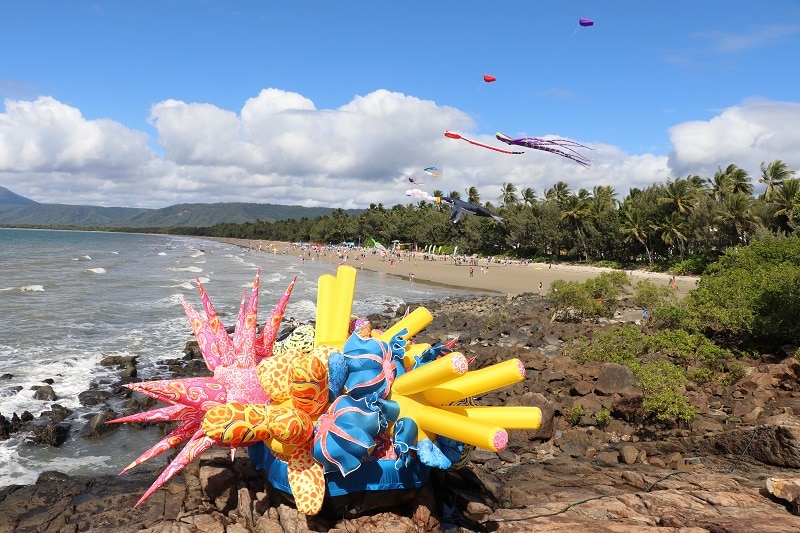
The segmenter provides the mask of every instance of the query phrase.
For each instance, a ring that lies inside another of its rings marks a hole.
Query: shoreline
[[[417,283],[497,294],[514,295],[538,292],[540,282],[542,287],[542,295],[546,295],[553,281],[559,280],[582,282],[615,269],[584,265],[560,264],[505,262],[496,261],[489,263],[486,258],[462,258],[458,265],[451,256],[435,256],[435,260],[425,260],[422,253],[404,252],[393,261],[372,252],[372,248],[343,249],[346,255],[342,256],[331,250],[323,250],[318,253],[308,248],[303,249],[286,242],[231,238],[201,237],[202,239],[234,245],[259,253],[287,254],[296,256],[301,262],[308,257],[334,264],[347,264],[357,269],[363,269],[386,274]],[[673,275],[642,270],[625,270],[632,285],[642,279],[648,279],[654,283],[668,285]],[[697,285],[698,276],[675,276],[678,295],[682,298]]]

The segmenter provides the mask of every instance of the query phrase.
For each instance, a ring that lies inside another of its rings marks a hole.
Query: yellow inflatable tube
[[[463,354],[456,352],[451,353],[397,377],[392,385],[392,393],[408,396],[419,392],[430,387],[453,379],[464,374],[468,370],[466,358]]]
[[[519,359],[511,359],[482,369],[469,372],[461,376],[441,384],[431,387],[422,393],[429,404],[436,405],[446,405],[469,397],[478,396],[490,391],[525,380],[525,367]]]
[[[389,342],[397,334],[404,329],[408,329],[408,333],[402,337],[407,340],[421,331],[432,322],[433,317],[429,311],[423,307],[418,307],[390,328],[382,333],[378,338],[385,342]]]
[[[449,412],[433,406],[423,404],[413,398],[392,394],[391,399],[399,404],[402,416],[410,418],[415,421],[418,427],[418,440],[435,439],[436,435],[440,435],[490,451],[499,451],[505,448],[508,440],[507,432],[501,427],[484,421],[472,420],[458,414]]]
[[[512,406],[465,406],[455,405],[453,406],[441,406],[441,409],[463,416],[471,420],[478,420],[497,424],[506,429],[537,429],[541,426],[542,414],[540,407]]]
[[[325,274],[319,277],[318,287],[316,321],[315,332],[315,346],[328,345],[341,349],[347,339],[349,332],[349,324],[354,296],[357,271],[352,267],[344,265],[338,267],[336,276]]]

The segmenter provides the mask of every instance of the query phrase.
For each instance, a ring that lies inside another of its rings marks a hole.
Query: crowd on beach
[[[418,250],[399,247],[386,248],[378,245],[361,246],[351,243],[335,245],[316,243],[296,242],[292,243],[233,239],[219,239],[240,246],[249,251],[296,256],[301,264],[308,260],[329,262],[333,265],[350,265],[357,269],[374,271],[401,277],[411,282],[423,281],[478,290],[508,294],[537,293],[544,296],[549,292],[551,283],[557,279],[582,282],[611,268],[553,262],[538,262],[528,259],[514,259],[499,257],[441,253],[441,250],[424,249]],[[692,276],[679,276],[642,270],[626,271],[632,283],[639,279],[649,279],[656,283],[663,283],[677,289],[681,295],[696,287],[697,278]]]

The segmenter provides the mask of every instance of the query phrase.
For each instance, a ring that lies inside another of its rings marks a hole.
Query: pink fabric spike
[[[197,311],[181,296],[180,300],[191,326],[207,367],[212,373],[221,363],[219,353],[219,349],[216,343],[216,338],[207,321],[203,319]]]
[[[258,269],[253,285],[248,305],[244,313],[244,319],[240,318],[234,333],[233,342],[237,355],[237,365],[244,368],[250,368],[256,366],[255,343],[257,328],[257,313],[260,273],[260,269]]]
[[[201,427],[204,413],[196,410],[190,410],[187,417],[183,420],[181,424],[177,427],[164,438],[151,447],[121,471],[120,475],[124,474],[133,468],[171,449],[176,448],[191,438]]]
[[[134,507],[138,507],[142,503],[151,495],[196,458],[215,444],[214,440],[204,435],[201,428],[193,435],[189,441],[157,479],[139,500]]]
[[[279,332],[282,320],[297,278],[297,276],[295,276],[274,309],[269,319],[264,325],[260,335],[256,339],[255,347],[256,351],[256,362],[272,356],[273,346]]]
[[[174,404],[144,412],[134,414],[112,420],[106,422],[106,424],[119,423],[147,423],[171,421],[183,419],[184,414],[195,410],[187,406],[178,404]]]
[[[235,351],[233,343],[212,304],[204,288],[197,278],[198,287],[210,330],[213,335],[215,340],[216,350],[222,364],[231,365],[235,359]]]
[[[227,392],[224,386],[215,379],[210,377],[190,378],[132,383],[125,385],[131,390],[142,393],[154,398],[168,403],[184,405],[198,409],[205,410],[217,405],[227,403]]]

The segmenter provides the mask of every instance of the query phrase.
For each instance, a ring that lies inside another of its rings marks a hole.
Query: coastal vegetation
[[[628,290],[632,301],[649,309],[648,317],[639,326],[631,324],[613,326],[592,338],[578,337],[568,344],[565,353],[582,362],[592,361],[611,362],[626,366],[636,378],[643,391],[643,413],[659,422],[688,423],[697,415],[696,409],[687,402],[686,393],[692,383],[699,385],[711,382],[724,386],[733,384],[744,375],[747,366],[744,362],[755,354],[773,353],[785,345],[797,346],[800,342],[800,235],[785,238],[767,237],[747,246],[730,248],[700,276],[698,287],[681,300],[675,298],[674,292],[646,281],[630,288],[624,272],[614,272],[613,285],[606,273],[582,283],[564,282],[554,283],[550,295],[556,315],[562,320],[578,316],[582,319],[609,316],[609,308],[597,304],[599,293],[606,297]],[[607,287],[606,292],[595,292],[597,287]]]
[[[623,198],[609,185],[575,190],[562,180],[540,193],[529,187],[520,189],[514,183],[506,183],[487,201],[476,187],[467,187],[462,191],[433,191],[433,195],[455,197],[486,207],[505,219],[501,224],[485,217],[465,216],[456,224],[449,222],[450,210],[435,203],[422,201],[386,207],[377,203],[357,214],[336,210],[320,217],[282,220],[267,222],[226,223],[204,228],[182,228],[180,232],[206,236],[334,244],[349,242],[367,244],[373,238],[386,244],[396,241],[415,244],[422,248],[430,245],[441,246],[444,253],[456,249],[461,253],[537,260],[578,261],[613,267],[640,265],[653,270],[668,270],[676,274],[698,274],[730,247],[746,245],[767,235],[787,236],[794,233],[800,221],[800,181],[784,162],[777,160],[761,166],[761,176],[757,181],[766,187],[762,194],[754,196],[754,179],[745,171],[732,164],[708,178],[692,175],[653,184],[643,189],[634,188]]]

